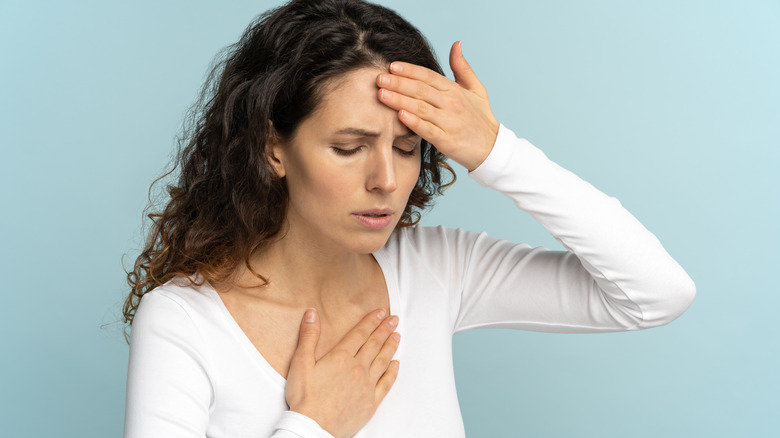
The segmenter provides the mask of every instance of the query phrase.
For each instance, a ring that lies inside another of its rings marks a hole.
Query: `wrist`
[[[490,155],[496,143],[501,124],[497,120],[493,119],[491,126],[488,132],[481,143],[483,146],[477,149],[479,153],[469,164],[464,166],[470,173],[480,167]]]
[[[282,413],[282,416],[276,426],[276,430],[284,430],[292,432],[296,435],[315,438],[334,438],[334,436],[314,419],[303,413],[291,410]]]

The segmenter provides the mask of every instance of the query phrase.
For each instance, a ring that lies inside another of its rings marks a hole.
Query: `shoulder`
[[[408,265],[414,263],[420,263],[427,265],[434,261],[438,264],[447,263],[454,258],[459,258],[473,247],[474,243],[486,236],[484,232],[478,233],[458,228],[448,228],[440,225],[435,227],[421,226],[399,228],[394,231],[383,248],[377,254],[378,256],[396,260],[399,264]]]
[[[208,302],[208,298],[203,286],[192,282],[188,279],[181,277],[177,277],[164,284],[144,294],[139,305],[139,312],[148,308],[178,308],[183,312],[188,312],[197,307],[202,307]]]
[[[381,251],[387,253],[396,253],[400,251],[411,251],[416,252],[425,251],[434,247],[440,247],[447,244],[452,235],[464,231],[460,229],[450,229],[440,225],[435,227],[427,226],[418,226],[398,228],[394,231]]]
[[[214,298],[208,285],[194,283],[183,277],[178,277],[145,294],[141,299],[133,324],[132,332],[139,330],[179,330],[187,327],[191,330],[195,326],[201,326],[200,321],[213,319],[217,309],[213,302]]]

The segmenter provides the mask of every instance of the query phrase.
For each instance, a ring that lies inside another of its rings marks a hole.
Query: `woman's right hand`
[[[304,315],[301,325],[298,344],[290,365],[286,387],[286,399],[290,410],[304,415],[316,421],[319,425],[337,438],[353,436],[373,415],[376,409],[394,383],[397,376],[399,364],[398,360],[391,360],[399,345],[400,335],[393,332],[398,322],[397,316],[385,317],[385,311],[380,309],[370,312],[330,351],[319,360],[315,360],[315,350],[319,340],[321,327],[319,318],[315,309],[309,309]]]

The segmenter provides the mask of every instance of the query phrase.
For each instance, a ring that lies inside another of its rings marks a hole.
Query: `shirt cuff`
[[[497,182],[505,175],[517,175],[517,167],[518,163],[527,163],[536,149],[528,140],[517,137],[514,132],[502,124],[500,125],[495,143],[488,157],[475,169],[467,174],[482,186],[489,187],[494,187]]]
[[[314,420],[302,414],[292,411],[285,411],[282,415],[276,427],[277,431],[281,430],[295,434],[297,436],[308,438],[335,438],[324,429]]]
[[[508,189],[517,189],[518,185],[522,188],[529,178],[549,168],[550,161],[543,152],[526,139],[517,137],[513,131],[502,124],[499,128],[495,143],[487,158],[475,169],[469,172],[469,176],[481,185],[503,192]]]

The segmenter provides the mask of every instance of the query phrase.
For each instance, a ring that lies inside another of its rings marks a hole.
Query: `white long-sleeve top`
[[[497,327],[572,333],[636,330],[666,324],[684,312],[696,294],[692,281],[655,238],[621,204],[548,159],[541,151],[502,125],[490,156],[470,176],[483,185],[500,191],[539,221],[569,251],[553,251],[510,242],[459,229],[421,227],[397,229],[375,257],[385,276],[391,313],[400,316],[398,330],[403,340],[395,356],[402,364],[396,381],[375,414],[355,437],[459,437],[465,434],[456,393],[451,350],[453,333],[477,327]],[[268,364],[235,322],[212,286],[187,286],[187,282],[174,280],[144,295],[133,322],[128,379],[125,438],[195,438],[331,437],[315,421],[289,410],[285,400],[285,379]]]

